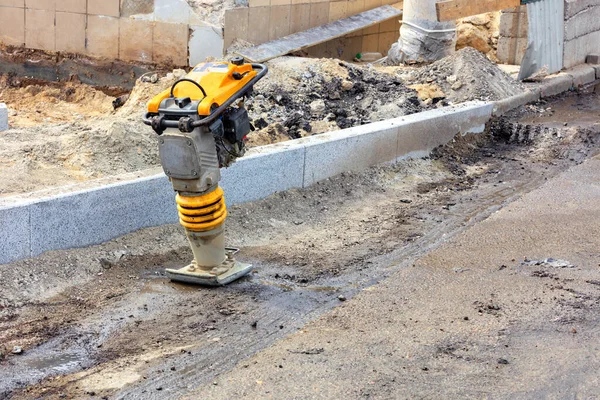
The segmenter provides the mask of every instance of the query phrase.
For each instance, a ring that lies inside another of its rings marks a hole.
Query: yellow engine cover
[[[192,83],[184,81],[177,84],[174,90],[174,96],[178,98],[190,97],[192,101],[202,100],[198,107],[198,114],[202,116],[208,116],[213,105],[219,106],[226,101],[242,88],[247,83],[256,76],[257,72],[253,70],[251,64],[236,65],[231,63],[223,62],[207,62],[198,65],[185,77],[197,82],[203,87],[207,95],[205,98],[200,89]],[[153,113],[158,113],[161,102],[170,96],[170,87],[154,97],[148,104],[148,112]],[[242,79],[235,79],[234,74],[239,77],[241,75]]]

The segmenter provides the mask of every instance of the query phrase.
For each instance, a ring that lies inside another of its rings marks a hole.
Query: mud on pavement
[[[231,208],[227,226],[228,243],[241,248],[240,258],[255,264],[254,274],[226,288],[206,289],[172,283],[164,277],[164,268],[181,266],[192,258],[181,228],[175,225],[148,229],[87,249],[50,252],[33,259],[0,266],[0,343],[2,375],[0,382],[0,398],[172,398],[185,395],[264,348],[390,274],[409,265],[454,234],[483,219],[502,206],[597,152],[600,132],[594,124],[546,124],[561,107],[580,113],[577,104],[600,104],[595,93],[582,98],[569,98],[522,108],[511,115],[491,123],[486,134],[459,137],[424,160],[406,160],[390,166],[375,167],[362,173],[347,173],[305,189],[277,193],[264,200]],[[16,345],[24,350],[21,354],[11,354]]]

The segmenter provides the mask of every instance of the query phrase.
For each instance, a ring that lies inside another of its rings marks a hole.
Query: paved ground
[[[231,399],[238,398],[440,398],[599,398],[600,334],[600,158],[595,158],[550,181],[541,188],[525,196],[421,259],[413,266],[400,271],[379,284],[368,289],[272,347],[241,363],[235,368],[194,393],[189,398]],[[521,264],[524,259],[535,260],[549,257],[568,260],[574,268]]]

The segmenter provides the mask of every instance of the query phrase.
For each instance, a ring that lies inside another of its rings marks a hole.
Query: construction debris
[[[468,47],[458,51],[455,55],[445,58],[427,66],[402,75],[403,79],[410,85],[421,84],[437,84],[446,95],[446,100],[452,103],[458,103],[471,100],[493,101],[519,94],[524,91],[524,87],[504,72],[494,63],[489,60],[481,53],[473,48]]]
[[[269,61],[270,74],[255,87],[255,96],[246,103],[250,115],[256,127],[267,121],[268,126],[249,136],[250,144],[259,145],[312,135],[318,133],[345,128],[414,113],[422,110],[424,105],[420,103],[416,92],[406,87],[397,75],[378,71],[375,69],[329,59],[314,59],[285,57]]]
[[[423,68],[373,66],[369,64],[355,64],[332,59],[318,59],[294,57],[280,57],[267,62],[271,73],[256,85],[254,95],[245,103],[255,131],[249,137],[249,147],[279,142],[407,115],[443,105],[471,100],[495,100],[521,93],[523,88],[482,54],[472,48],[465,48],[454,55]],[[48,84],[37,81],[29,83],[22,78],[2,76],[1,96],[10,106],[9,116],[11,129],[2,134],[3,145],[0,149],[0,177],[3,181],[0,195],[36,190],[41,188],[147,169],[158,165],[157,137],[140,123],[140,117],[147,101],[161,89],[169,87],[177,78],[185,74],[185,70],[175,70],[162,77],[148,74],[148,83],[139,80],[125,101],[126,96],[116,100],[117,91],[107,94],[77,82]]]
[[[478,15],[465,18],[457,22],[457,49],[461,49],[467,47],[471,47],[487,55],[491,61],[498,62],[497,55],[496,57],[498,43],[499,33],[500,13],[496,12]]]

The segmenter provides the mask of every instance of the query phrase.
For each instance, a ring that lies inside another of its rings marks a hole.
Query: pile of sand
[[[106,94],[87,85],[74,82],[62,83],[42,83],[8,75],[0,75],[0,102],[6,103],[10,110],[10,120],[11,126],[33,126],[50,122],[64,122],[82,119],[87,116],[104,116],[113,109],[112,104],[114,97]]]

